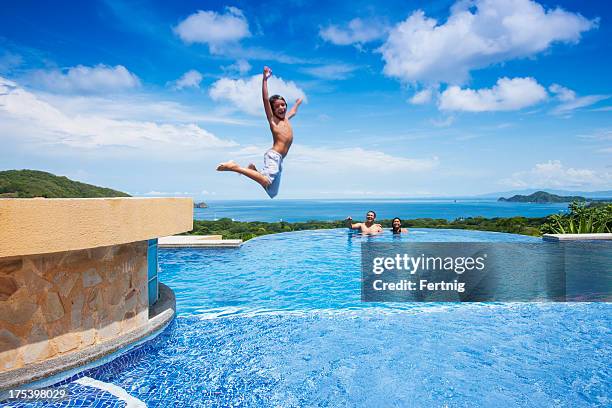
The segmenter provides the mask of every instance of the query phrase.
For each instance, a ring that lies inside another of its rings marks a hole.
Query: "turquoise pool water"
[[[344,229],[271,235],[255,239],[234,250],[160,250],[160,280],[173,288],[177,296],[178,317],[159,337],[105,365],[80,374],[120,387],[150,407],[266,406],[277,407],[327,406],[406,407],[572,407],[611,406],[611,339],[612,307],[607,303],[439,304],[365,304],[360,302],[360,245],[363,240],[393,240],[390,233],[372,238],[349,234]],[[450,241],[539,242],[535,238],[506,234],[453,230],[414,230],[400,240],[429,242]],[[63,383],[73,391],[74,398],[63,406],[112,406],[108,392],[76,383],[72,378]],[[77,405],[86,400],[90,405]]]
[[[179,313],[183,316],[192,315],[223,316],[269,312],[360,309],[373,307],[361,302],[360,282],[361,242],[542,242],[537,238],[511,234],[458,230],[411,229],[409,234],[394,236],[389,232],[374,236],[365,236],[342,229],[305,231],[263,236],[249,241],[239,250],[165,250],[160,252],[160,280],[170,286],[176,293]],[[414,308],[415,304],[378,304],[383,308]]]

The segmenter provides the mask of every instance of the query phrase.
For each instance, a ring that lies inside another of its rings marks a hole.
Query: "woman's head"
[[[392,228],[393,232],[401,232],[401,220],[399,217],[395,217],[392,221]]]

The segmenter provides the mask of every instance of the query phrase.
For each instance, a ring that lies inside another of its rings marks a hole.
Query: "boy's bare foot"
[[[247,167],[252,170],[258,171],[257,170],[256,166],[252,163],[250,163]]]
[[[237,163],[232,160],[230,160],[230,161],[219,164],[216,169],[218,171],[231,171],[236,169],[240,166]]]

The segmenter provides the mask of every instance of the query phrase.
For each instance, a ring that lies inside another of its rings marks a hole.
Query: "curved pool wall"
[[[344,229],[271,235],[248,241],[238,250],[160,250],[161,279],[177,293],[178,316],[160,336],[102,366],[85,371],[59,384],[71,391],[71,404],[118,403],[106,392],[80,384],[76,379],[85,376],[119,387],[151,407],[232,406],[398,406],[577,407],[610,406],[610,375],[612,311],[608,303],[362,304],[359,300],[359,250],[363,240],[393,240],[389,233],[375,238],[349,234]],[[506,234],[469,231],[416,229],[399,240],[473,242],[542,242],[536,238]],[[49,406],[41,402],[31,406]]]
[[[161,327],[159,320],[169,321],[174,313],[174,298],[163,313],[151,313],[158,297],[156,237],[187,231],[192,227],[192,201],[188,199],[146,199],[118,198],[114,199],[0,199],[0,390],[6,389],[43,379],[83,365],[136,342]]]

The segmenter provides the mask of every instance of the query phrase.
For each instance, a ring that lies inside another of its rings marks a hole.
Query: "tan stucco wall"
[[[20,368],[92,346],[109,340],[142,326],[148,322],[147,255],[147,240],[133,243],[76,251],[0,259],[0,373]]]
[[[103,199],[0,199],[0,257],[16,256],[49,253],[72,250],[77,250],[133,242],[186,232],[193,228],[193,201],[188,198],[107,198]]]

